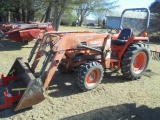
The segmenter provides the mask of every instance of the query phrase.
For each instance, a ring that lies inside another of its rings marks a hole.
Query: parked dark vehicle
[[[95,26],[95,24],[93,23],[90,23],[86,24],[86,26]]]

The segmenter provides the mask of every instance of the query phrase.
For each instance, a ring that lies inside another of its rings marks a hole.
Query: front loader
[[[54,31],[45,33],[43,37],[32,50],[29,57],[28,62],[23,62],[22,58],[18,58],[16,59],[7,76],[2,75],[1,80],[1,86],[6,86],[7,90],[4,93],[5,100],[5,104],[0,106],[0,110],[12,107],[13,103],[18,102],[15,110],[20,110],[29,107],[38,103],[45,99],[43,93],[50,83],[57,69],[60,71],[67,71],[74,70],[78,72],[77,85],[82,91],[86,91],[91,90],[97,87],[103,78],[104,69],[114,69],[119,70],[120,68],[124,77],[129,80],[133,80],[140,79],[147,67],[149,63],[150,56],[150,52],[145,42],[148,42],[148,38],[142,34],[138,36],[134,36],[132,28],[123,28],[120,24],[121,32],[116,40],[111,38],[117,38],[108,33],[80,32],[58,32]],[[123,12],[121,18],[123,18],[124,13],[127,11],[140,11],[147,13],[146,27],[147,26],[143,32],[144,33],[149,24],[149,13],[148,9],[144,8],[140,8],[136,9],[128,9]],[[42,67],[40,68],[39,75],[37,75],[37,69],[41,63],[41,59],[45,57]],[[35,53],[35,58],[33,58]],[[31,60],[33,62],[31,65]],[[47,71],[47,74],[44,73]]]

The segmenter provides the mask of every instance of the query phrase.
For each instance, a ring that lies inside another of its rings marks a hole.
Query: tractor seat
[[[132,35],[133,37],[133,34],[132,29],[123,29],[119,35],[119,36],[116,40],[112,40],[112,44],[119,45],[124,45],[128,40]]]

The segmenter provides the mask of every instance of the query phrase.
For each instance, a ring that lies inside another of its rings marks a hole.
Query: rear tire
[[[101,81],[103,77],[103,68],[101,64],[97,62],[90,62],[88,63],[84,64],[86,65],[81,65],[78,72],[78,86],[82,91],[86,91],[91,90],[97,87]]]
[[[121,63],[121,71],[124,77],[125,77],[132,80],[140,79],[143,74],[148,66],[148,65],[150,58],[150,52],[147,46],[148,45],[146,45],[142,43],[136,43],[138,44],[134,44],[127,48],[127,49],[123,56]]]

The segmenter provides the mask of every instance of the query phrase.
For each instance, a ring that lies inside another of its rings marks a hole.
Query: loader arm
[[[79,42],[77,41],[75,36],[73,36],[71,37],[70,35],[60,36],[59,35],[54,33],[55,34],[48,33],[47,35],[47,32],[44,36],[43,40],[39,48],[38,52],[32,65],[31,68],[32,71],[36,71],[35,70],[42,56],[45,55],[46,51],[46,48],[48,44],[50,47],[50,49],[52,53],[52,57],[50,66],[46,77],[44,81],[43,80],[44,84],[44,87],[47,88],[50,82],[54,75],[55,71],[56,71],[59,64],[64,56],[65,52],[67,49],[76,48],[78,46]],[[43,76],[45,70],[48,63],[46,63],[46,66],[41,68],[40,77]]]

